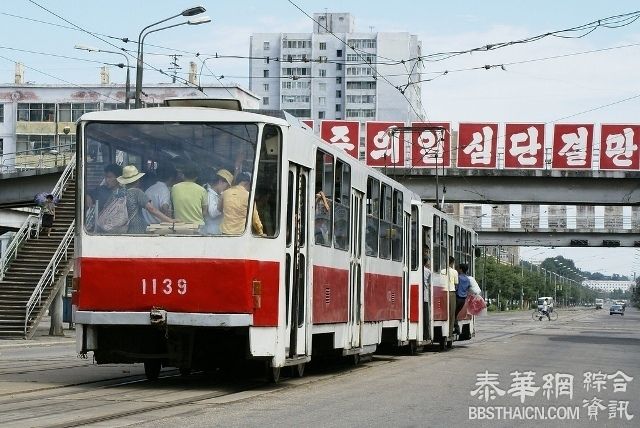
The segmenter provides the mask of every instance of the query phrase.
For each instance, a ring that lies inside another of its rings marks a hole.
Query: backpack
[[[109,233],[124,233],[127,231],[130,220],[128,215],[126,193],[121,196],[117,195],[111,200],[99,214],[96,220],[96,223],[98,230]]]

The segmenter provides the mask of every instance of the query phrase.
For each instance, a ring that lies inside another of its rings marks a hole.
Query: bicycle
[[[539,310],[534,310],[532,313],[532,320],[536,320],[541,321],[548,316],[541,311]],[[558,319],[558,315],[557,311],[554,310],[549,313],[548,320],[551,321],[555,321]]]

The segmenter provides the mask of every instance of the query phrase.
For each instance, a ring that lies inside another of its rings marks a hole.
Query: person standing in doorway
[[[423,256],[423,340],[428,340],[430,336],[430,307],[431,275],[430,255],[427,251]]]
[[[456,312],[456,289],[458,282],[458,274],[455,268],[455,258],[451,256],[449,258],[449,263],[448,267],[442,270],[440,274],[446,275],[447,286],[448,290],[449,326],[449,338],[452,338],[454,333],[455,316]]]

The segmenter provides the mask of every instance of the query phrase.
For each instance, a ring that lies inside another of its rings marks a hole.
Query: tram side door
[[[307,340],[310,318],[308,310],[310,306],[309,298],[308,257],[308,224],[309,208],[308,203],[309,169],[296,164],[290,164],[288,174],[286,256],[285,288],[286,300],[286,342],[285,347],[288,359],[301,355],[306,355],[308,347]]]
[[[363,232],[363,200],[364,196],[362,192],[352,190],[351,197],[351,213],[350,254],[349,277],[349,341],[351,348],[359,348],[361,345],[361,331],[363,315],[362,310],[362,240]]]

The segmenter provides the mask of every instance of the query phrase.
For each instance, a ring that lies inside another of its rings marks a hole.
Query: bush
[[[488,312],[492,312],[497,311],[497,306],[494,304],[492,304],[488,306],[487,309]]]

